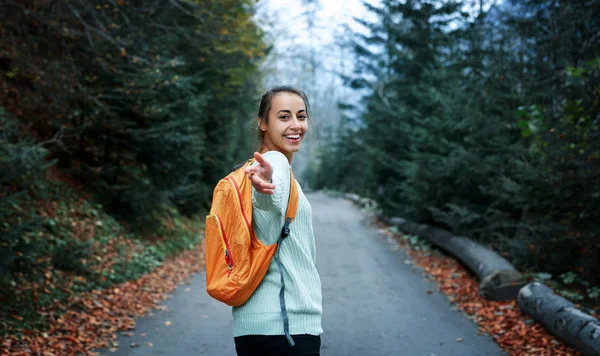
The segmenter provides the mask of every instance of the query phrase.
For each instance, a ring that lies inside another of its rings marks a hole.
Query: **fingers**
[[[261,187],[259,186],[253,185],[255,188],[256,192],[260,193],[261,194],[270,195],[274,194],[274,189],[270,189],[265,187]]]
[[[271,183],[269,183],[262,179],[257,175],[251,173],[250,176],[251,182],[256,191],[263,194],[272,194],[274,193],[275,185]]]
[[[245,173],[250,176],[251,175],[256,175],[262,179],[265,180],[264,173],[264,168],[260,166],[256,165],[254,166],[249,166],[244,169]]]
[[[266,162],[260,153],[256,152],[255,151],[253,155],[255,159],[259,164],[264,165],[265,161]]]
[[[260,165],[260,166],[264,167],[266,171],[270,173],[272,172],[272,168],[268,161],[266,161],[260,153],[256,152],[254,152],[254,157],[256,160]]]
[[[244,169],[245,173],[249,176],[252,185],[258,193],[267,194],[273,194],[276,187],[274,183],[269,183],[270,178],[267,180],[265,176],[265,168],[260,165],[255,165],[253,166],[249,166]]]

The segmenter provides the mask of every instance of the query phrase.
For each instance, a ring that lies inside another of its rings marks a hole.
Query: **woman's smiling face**
[[[271,108],[268,114],[268,122],[266,122],[259,117],[258,121],[260,129],[264,134],[263,139],[263,146],[266,150],[275,150],[284,154],[291,163],[294,153],[299,150],[302,141],[308,129],[308,115],[306,105],[303,99],[297,94],[286,92],[282,92],[275,95],[272,99]]]

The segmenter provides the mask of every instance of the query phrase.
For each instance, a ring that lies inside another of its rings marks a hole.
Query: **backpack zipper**
[[[233,256],[231,254],[231,250],[230,250],[226,234],[222,224],[221,219],[217,216],[215,214],[215,218],[217,219],[225,247],[225,262],[227,263],[228,267],[228,276],[230,275],[234,266]]]

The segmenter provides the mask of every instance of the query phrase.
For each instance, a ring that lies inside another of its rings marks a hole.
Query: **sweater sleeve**
[[[290,192],[290,170],[291,168],[288,159],[282,153],[275,151],[270,151],[263,154],[264,159],[273,167],[272,182],[275,185],[274,194],[263,194],[252,188],[253,200],[253,204],[254,208],[267,211],[278,212],[283,216],[287,208]],[[255,165],[259,163],[254,162]]]

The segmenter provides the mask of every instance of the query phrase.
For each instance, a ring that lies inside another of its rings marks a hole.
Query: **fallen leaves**
[[[396,240],[410,256],[412,264],[421,268],[433,279],[437,282],[442,292],[448,296],[449,300],[457,305],[458,309],[464,312],[471,317],[478,323],[480,333],[489,333],[496,343],[511,355],[570,356],[581,355],[575,350],[567,346],[544,329],[540,324],[532,322],[530,317],[522,314],[516,301],[489,301],[480,295],[478,283],[469,271],[462,266],[457,260],[441,254],[422,251],[412,249],[409,243],[398,234],[393,234]],[[464,338],[458,338],[456,342],[461,342]]]
[[[180,284],[190,278],[192,274],[202,270],[204,265],[203,243],[191,251],[185,251],[173,258],[163,262],[161,266],[138,279],[107,288],[73,295],[63,304],[64,314],[58,315],[53,311],[48,314],[50,325],[47,330],[27,330],[20,338],[16,335],[4,335],[0,340],[2,347],[1,356],[47,355],[98,355],[93,350],[107,347],[111,350],[118,350],[119,344],[116,340],[118,330],[133,335],[129,330],[135,329],[135,318],[146,315],[154,309],[165,310],[164,306],[157,305]],[[148,346],[153,347],[152,342],[147,342]],[[14,314],[15,319],[21,317]],[[170,320],[164,323],[170,325]]]

